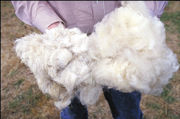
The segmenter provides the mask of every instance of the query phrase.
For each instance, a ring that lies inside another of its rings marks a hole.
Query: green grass
[[[147,101],[146,106],[155,110],[157,110],[161,109],[161,106],[160,105],[156,103],[154,103],[150,102],[152,103],[148,102]]]
[[[179,48],[180,46],[180,41],[178,44]]]
[[[171,97],[170,91],[171,93],[172,85],[170,84],[168,84],[164,89],[161,95],[162,98],[168,103],[172,103],[176,101],[174,97],[172,95]]]
[[[16,69],[12,69],[7,75],[7,77],[11,78],[17,74],[18,72],[18,70]]]
[[[17,81],[13,84],[15,87],[18,87],[23,83],[25,79],[21,79]]]
[[[173,13],[164,12],[162,16],[161,15],[161,20],[164,22],[170,21],[173,25],[174,27],[175,25],[175,27],[179,34],[180,32],[180,12],[178,11]],[[167,24],[166,27],[167,29]]]
[[[20,112],[27,113],[31,112],[31,108],[35,106],[36,106],[36,105],[43,95],[42,93],[38,92],[34,92],[33,90],[33,86],[31,87],[26,91],[25,91],[21,94],[17,95],[11,102],[10,101],[8,106],[10,110],[13,110],[13,112]]]

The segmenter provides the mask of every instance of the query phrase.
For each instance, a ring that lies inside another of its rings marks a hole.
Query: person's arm
[[[165,7],[168,3],[168,1],[145,1],[145,2],[147,6],[150,10],[150,11],[153,16],[156,16],[160,18],[160,17],[163,13]]]
[[[53,26],[57,26],[60,23],[64,24],[63,20],[60,18],[59,17],[51,7],[48,2],[44,1],[11,1],[15,9],[15,13],[17,17],[25,23],[35,27],[39,29],[41,32],[45,32],[45,29],[49,29],[55,27]]]

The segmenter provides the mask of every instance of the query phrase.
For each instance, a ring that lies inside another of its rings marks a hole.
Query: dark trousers
[[[138,92],[127,93],[123,93],[114,89],[111,89],[103,88],[104,95],[106,100],[107,100],[111,110],[113,118],[116,119],[142,119],[142,117],[143,115],[141,110],[140,107],[141,94]],[[62,110],[61,113],[61,119],[88,119],[88,114],[87,107],[81,104],[78,98],[74,98],[69,106]]]

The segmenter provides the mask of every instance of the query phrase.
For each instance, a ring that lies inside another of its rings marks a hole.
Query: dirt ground
[[[53,104],[53,100],[47,95],[42,94],[38,88],[36,84],[35,79],[29,69],[24,65],[20,61],[16,56],[13,48],[13,44],[15,39],[26,35],[33,32],[39,32],[38,30],[22,23],[19,19],[15,16],[13,7],[9,1],[1,2],[1,118],[4,119],[59,119],[59,112]],[[164,88],[164,92],[159,96],[142,95],[141,108],[144,114],[144,119],[180,119],[180,70],[174,76],[168,85]],[[167,44],[177,55],[180,64],[180,2],[176,1],[175,2],[171,1],[165,9],[165,11],[161,18],[165,25],[167,33]],[[96,105],[90,106],[88,107],[89,113],[89,119],[112,119],[109,107],[103,96],[99,100]]]

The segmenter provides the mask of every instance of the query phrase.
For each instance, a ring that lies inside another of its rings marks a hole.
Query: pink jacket
[[[59,21],[64,23],[66,27],[70,28],[75,27],[76,27],[80,28],[83,32],[88,33],[92,32],[94,24],[95,24],[100,21],[104,16],[105,15],[110,12],[116,8],[120,6],[120,1],[12,1],[12,3],[15,9],[15,13],[19,19],[23,21],[25,23],[34,26],[40,30],[40,31],[44,32],[47,27],[53,23]],[[164,8],[167,4],[167,1],[146,1],[146,4],[151,11],[152,15],[156,15],[156,16],[160,17],[163,12]]]

